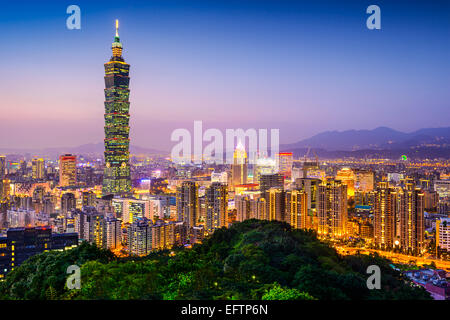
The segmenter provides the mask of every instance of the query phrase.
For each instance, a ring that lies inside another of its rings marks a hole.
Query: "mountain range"
[[[34,156],[38,156],[43,155],[55,157],[59,156],[60,154],[69,153],[80,155],[103,155],[104,151],[104,142],[98,143],[91,143],[73,147],[56,147],[39,149],[15,148],[0,148],[0,152],[6,154],[26,154],[28,153]],[[149,148],[145,148],[133,145],[130,145],[130,153],[135,154],[167,154],[167,152]]]
[[[280,145],[280,151],[291,151],[296,156],[303,156],[311,150],[320,157],[333,158],[351,156],[359,158],[364,157],[380,157],[397,158],[403,154],[413,158],[450,158],[450,127],[432,128],[425,128],[409,133],[399,131],[386,127],[379,127],[371,130],[326,131],[295,143]],[[93,143],[72,147],[56,147],[40,149],[12,148],[0,148],[0,154],[29,154],[33,156],[47,156],[56,157],[64,153],[71,153],[79,155],[103,155],[105,144],[101,143]],[[130,153],[152,155],[156,154],[167,155],[169,152],[134,145],[130,145]]]
[[[402,132],[386,127],[379,127],[372,130],[327,131],[292,144],[284,144],[280,146],[280,150],[292,150],[304,148],[313,148],[322,149],[328,151],[347,151],[370,150],[398,150],[428,147],[443,148],[450,148],[450,127],[436,128],[425,128],[409,133]]]

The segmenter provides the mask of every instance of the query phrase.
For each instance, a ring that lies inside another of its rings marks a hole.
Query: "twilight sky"
[[[11,1],[2,4],[0,15],[2,74],[0,78],[1,98],[0,147],[59,147],[101,142],[103,138],[104,62],[109,61],[114,33],[114,19],[120,19],[120,35],[124,48],[124,58],[131,66],[131,144],[168,150],[174,143],[170,142],[170,133],[178,127],[193,130],[193,120],[202,120],[204,128],[280,128],[281,143],[294,142],[326,130],[367,129],[385,125],[404,132],[426,127],[450,126],[450,2],[401,0],[377,1],[294,1],[172,0],[150,1],[76,1]],[[75,3],[81,7],[81,30],[67,30],[66,25],[66,7]],[[373,3],[381,7],[381,30],[367,30],[365,9]]]

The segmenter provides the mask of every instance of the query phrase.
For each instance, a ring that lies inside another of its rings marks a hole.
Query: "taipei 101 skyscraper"
[[[105,122],[105,137],[104,142],[105,150],[104,154],[105,160],[105,164],[103,180],[103,195],[125,195],[131,192],[129,153],[129,66],[122,57],[122,46],[118,32],[118,20],[116,20],[116,32],[114,40],[112,44],[112,56],[110,60],[104,64],[105,70],[105,112],[104,116]]]

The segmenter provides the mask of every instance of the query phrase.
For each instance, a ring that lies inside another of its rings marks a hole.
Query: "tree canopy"
[[[7,275],[5,281],[0,283],[0,297],[6,299],[231,299],[298,300],[324,299],[335,300],[384,299],[431,299],[424,289],[412,286],[399,272],[391,268],[389,260],[373,255],[339,256],[335,250],[326,243],[319,241],[313,231],[292,229],[288,224],[275,221],[264,221],[251,219],[217,230],[201,244],[194,245],[192,249],[176,248],[173,255],[168,251],[155,252],[145,257],[116,258],[111,252],[85,243],[69,251],[42,253],[31,258]],[[67,266],[75,264],[81,267],[81,289],[70,290],[65,286]],[[369,290],[366,285],[368,265],[380,266],[382,288],[378,290]]]

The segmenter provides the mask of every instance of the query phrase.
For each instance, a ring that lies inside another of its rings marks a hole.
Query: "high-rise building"
[[[105,150],[104,154],[105,160],[105,164],[103,180],[103,194],[125,195],[131,192],[131,188],[129,154],[129,109],[130,105],[129,100],[129,71],[130,65],[125,62],[122,56],[122,45],[118,33],[118,22],[116,19],[116,33],[112,47],[112,56],[109,62],[104,64],[105,70],[105,117]]]
[[[48,225],[49,223],[49,216],[45,214],[40,214],[34,210],[18,209],[12,209],[6,211],[6,220],[8,224],[8,227],[30,227]]]
[[[231,166],[231,177],[232,181],[231,186],[234,191],[235,186],[245,184],[247,183],[248,165],[247,158],[247,154],[243,145],[240,140],[239,141],[233,155],[233,163]]]
[[[105,221],[106,227],[106,247],[110,249],[115,249],[120,247],[121,243],[122,233],[121,224],[121,220],[116,218],[111,217],[107,217]]]
[[[267,207],[268,205],[267,212],[268,220],[274,220],[286,222],[285,211],[285,193],[283,189],[274,187],[268,190],[266,198],[267,200]]]
[[[293,157],[293,153],[291,152],[280,152],[278,155],[278,169],[279,167],[278,173],[284,176],[286,180],[287,179],[290,179],[292,175]]]
[[[424,247],[424,193],[412,183],[406,183],[404,188],[399,190],[400,216],[400,244],[403,251],[412,254],[421,254]]]
[[[151,226],[146,218],[138,219],[129,225],[127,231],[127,245],[129,253],[135,255],[142,256],[146,255],[150,253],[152,249],[152,230]]]
[[[91,191],[85,191],[83,192],[82,193],[82,206],[94,206],[96,205],[95,201],[96,199],[96,195]]]
[[[64,187],[67,186],[75,186],[77,181],[76,170],[76,156],[71,154],[64,154],[66,155],[61,155],[59,158],[59,184]]]
[[[267,191],[272,188],[279,188],[283,189],[284,187],[284,176],[281,174],[278,173],[274,174],[269,174],[265,175],[265,174],[260,176],[260,190],[263,195]]]
[[[424,190],[424,209],[427,210],[432,211],[436,211],[437,206],[438,208],[439,197],[438,193],[435,191],[426,190],[425,192]]]
[[[267,201],[264,197],[260,197],[251,202],[251,212],[255,214],[255,218],[257,219],[264,220],[269,220],[268,213],[268,208]]]
[[[355,190],[355,192],[354,201],[356,206],[374,206],[375,200],[376,191],[369,191],[365,192],[363,191]]]
[[[223,184],[227,184],[228,182],[228,172],[224,171],[225,172],[212,172],[211,177],[211,182],[218,182]]]
[[[241,222],[252,218],[252,213],[250,205],[251,200],[249,196],[240,195],[235,197],[235,199],[236,217],[237,221]]]
[[[326,182],[322,182],[318,187],[318,201],[317,205],[318,225],[318,233],[323,236],[327,235],[333,238],[339,238],[344,237],[346,233],[347,211],[347,186],[339,180],[331,180]]]
[[[176,201],[176,197],[173,197],[165,195],[157,195],[155,196],[150,196],[148,202],[149,200],[150,210],[149,217],[155,219],[166,219],[171,217],[171,206],[175,207]]]
[[[305,192],[307,196],[307,205],[308,215],[309,217],[313,217],[317,215],[317,194],[318,186],[321,182],[321,180],[320,179],[310,178],[299,178],[295,180],[295,182],[296,188]]]
[[[435,180],[434,183],[434,189],[438,194],[440,199],[444,199],[445,198],[450,197],[450,180]]]
[[[271,175],[277,173],[277,164],[275,160],[271,158],[257,158],[255,166],[253,176],[253,182],[256,183],[260,183],[260,177],[263,175]]]
[[[8,228],[6,237],[0,237],[0,278],[3,278],[5,274],[19,266],[27,259],[36,254],[52,250],[64,250],[73,248],[78,245],[78,236],[76,233],[54,234],[49,226],[40,226],[42,227],[12,228]]]
[[[436,244],[437,250],[444,250],[448,252],[450,252],[450,218],[441,218],[437,220],[436,221]]]
[[[347,186],[347,193],[348,197],[353,197],[355,192],[355,185],[356,177],[354,171],[349,168],[343,168],[337,172],[336,176],[336,180],[340,180],[341,182]]]
[[[44,160],[41,158],[35,158],[33,159],[32,160],[32,178],[38,180],[44,179],[45,171],[45,167]]]
[[[253,197],[252,195],[241,195],[235,197],[235,206],[237,213],[237,221],[244,221],[248,219],[253,219],[268,220],[268,217],[266,215],[267,209],[267,203],[265,198],[258,196]]]
[[[178,221],[183,221],[185,224],[188,230],[197,225],[199,214],[198,186],[195,182],[189,181],[184,181],[181,186],[177,190],[176,199],[177,213],[178,217]]]
[[[228,214],[228,205],[227,186],[220,183],[214,182],[205,191],[206,218],[206,231],[210,233],[219,228],[227,226]]]
[[[290,224],[293,228],[300,229],[306,229],[311,227],[308,222],[307,194],[303,191],[297,190],[291,190],[286,192],[286,206],[285,204],[286,212],[286,222]]]
[[[99,212],[93,207],[85,207],[81,210],[72,211],[75,218],[75,229],[81,239],[94,244],[101,248],[106,248],[107,244],[107,230],[106,225],[105,218],[104,214]]]
[[[374,235],[374,228],[372,224],[367,221],[366,221],[360,225],[360,234],[361,238],[365,240],[367,243],[371,243],[373,241]]]
[[[6,157],[4,155],[0,155],[0,182],[4,179],[6,178]]]
[[[0,201],[2,201],[5,197],[6,199],[5,189],[5,183],[4,181],[6,177],[6,157],[2,155],[0,155]]]
[[[151,227],[152,237],[152,250],[157,250],[170,249],[175,243],[175,230],[176,222],[163,223],[160,219]]]
[[[388,182],[383,181],[379,183],[375,193],[374,214],[374,237],[375,245],[382,249],[387,250],[392,249],[394,246],[396,233],[397,209],[397,192],[395,188],[390,187]]]
[[[44,197],[43,202],[43,212],[49,214],[49,215],[54,213],[55,211],[55,204],[52,199],[52,197],[47,195],[47,196]]]
[[[355,170],[355,189],[364,192],[368,192],[373,190],[374,188],[374,173],[373,171],[363,170]]]
[[[72,210],[76,208],[76,199],[74,194],[67,192],[69,193],[64,193],[61,198],[61,213],[65,215],[67,214]]]
[[[112,200],[112,205],[116,214],[116,217],[121,218],[124,223],[131,223],[140,218],[150,218],[150,202],[147,200],[142,200],[131,198],[116,198]]]
[[[326,173],[322,170],[320,170],[319,162],[317,156],[315,161],[307,161],[305,155],[305,160],[303,163],[302,170],[303,172],[302,177],[305,178],[314,178],[323,179]]]

